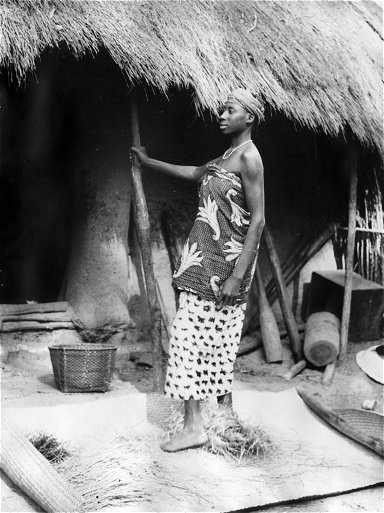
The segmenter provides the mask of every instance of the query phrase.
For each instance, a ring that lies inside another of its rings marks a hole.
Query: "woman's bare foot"
[[[175,452],[191,448],[195,448],[203,446],[208,440],[207,436],[202,428],[197,430],[186,428],[184,428],[180,431],[170,440],[161,445],[161,449],[167,452]]]

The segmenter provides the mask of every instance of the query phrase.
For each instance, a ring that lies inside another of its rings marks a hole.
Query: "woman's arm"
[[[232,273],[229,277],[222,285],[218,299],[218,304],[231,305],[235,304],[240,291],[240,285],[249,266],[255,257],[258,249],[260,240],[264,225],[264,188],[263,165],[257,150],[253,149],[244,153],[241,157],[241,176],[247,203],[251,218],[250,223],[243,247],[242,251]]]
[[[158,171],[166,173],[179,178],[195,181],[197,181],[205,174],[207,165],[214,162],[221,160],[218,158],[200,167],[196,166],[192,166],[176,165],[150,158],[143,150],[132,146],[131,151],[136,154],[141,163],[145,166]]]

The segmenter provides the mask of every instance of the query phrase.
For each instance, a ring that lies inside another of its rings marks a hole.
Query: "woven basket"
[[[73,393],[78,392],[107,392],[111,381],[116,351],[116,347],[103,344],[90,344],[72,345],[59,345],[49,347],[55,382],[60,391]]]

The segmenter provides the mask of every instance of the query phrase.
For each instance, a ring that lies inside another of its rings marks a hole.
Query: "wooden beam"
[[[346,164],[349,168],[350,175],[349,188],[348,217],[348,229],[345,274],[343,305],[341,324],[340,341],[340,346],[339,359],[343,359],[346,354],[347,348],[352,292],[354,254],[355,245],[356,225],[357,186],[357,156],[355,147],[352,146],[347,149]]]
[[[303,352],[301,339],[298,330],[295,318],[294,317],[290,303],[286,286],[284,280],[278,256],[271,232],[267,226],[264,226],[263,235],[275,283],[284,320],[287,330],[291,346],[292,353],[296,363],[297,362],[303,359]]]
[[[63,302],[38,303],[26,304],[0,304],[0,315],[20,315],[32,313],[38,313],[61,312],[68,312],[71,308],[68,302],[63,301]]]
[[[1,315],[3,322],[15,322],[34,321],[43,323],[56,322],[72,322],[71,317],[68,312],[46,312],[42,313],[30,313],[15,315]]]
[[[1,329],[4,332],[32,331],[51,331],[61,329],[70,329],[74,331],[75,327],[72,322],[43,322],[27,321],[23,322],[19,321],[17,322],[3,322]]]
[[[262,276],[260,271],[259,264],[257,264],[255,274],[258,292],[259,313],[260,321],[260,326],[265,356],[267,362],[270,363],[281,362],[283,359],[282,344],[281,346],[280,335],[276,320],[268,301],[264,287]]]
[[[140,163],[137,157],[133,154],[131,167],[132,177],[133,207],[134,219],[137,231],[141,253],[146,284],[147,298],[151,319],[152,328],[151,332],[153,348],[153,387],[156,392],[162,391],[162,353],[161,330],[161,311],[156,288],[156,281],[154,273],[150,237],[150,227],[148,210],[142,180],[142,172]],[[139,116],[137,100],[133,93],[130,98],[131,129],[132,145],[136,147],[141,147],[139,125]]]

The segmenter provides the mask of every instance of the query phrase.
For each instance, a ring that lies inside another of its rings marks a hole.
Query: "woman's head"
[[[225,103],[224,108],[219,118],[219,125],[222,132],[229,135],[245,131],[243,130],[251,131],[255,122],[263,119],[264,112],[261,103],[254,97],[250,91],[246,89],[238,88],[229,95]]]
[[[262,105],[248,89],[238,88],[229,94],[227,101],[237,103],[241,106],[248,112],[254,115],[255,119],[259,120],[263,119],[264,115],[264,110]]]

